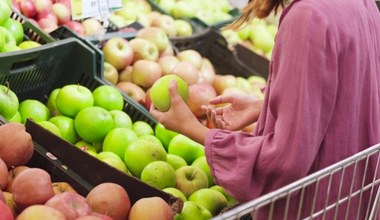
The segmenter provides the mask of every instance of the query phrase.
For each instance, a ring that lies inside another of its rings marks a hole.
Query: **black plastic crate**
[[[55,41],[54,38],[42,30],[31,22],[24,16],[19,12],[14,9],[13,8],[10,18],[11,18],[18,21],[23,25],[24,31],[24,39],[26,40],[30,40],[43,44],[49,43]]]

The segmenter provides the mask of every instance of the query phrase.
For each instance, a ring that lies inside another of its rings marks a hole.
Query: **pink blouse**
[[[215,129],[210,130],[205,141],[207,160],[215,180],[241,203],[254,199],[352,155],[380,142],[380,14],[373,0],[295,0],[282,14],[273,52],[264,106],[258,121],[258,126],[253,134]],[[322,192],[316,204],[322,205],[325,200]],[[363,173],[359,172],[351,178],[357,178],[360,183]],[[334,186],[332,194],[337,193],[338,185]],[[304,213],[310,211],[305,203]],[[348,190],[349,185],[343,185],[343,190]],[[338,184],[338,180],[334,179],[332,184]],[[312,197],[303,200],[312,202]],[[357,205],[354,201],[351,205]]]

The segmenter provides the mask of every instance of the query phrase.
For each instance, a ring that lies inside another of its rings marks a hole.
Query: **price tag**
[[[79,20],[85,18],[99,16],[100,14],[100,6],[98,0],[71,0],[72,14],[72,19],[75,20]]]
[[[103,17],[106,17],[109,13],[108,0],[98,0],[99,6],[99,15]]]
[[[122,1],[120,0],[108,0],[108,6],[110,11],[112,12],[118,10],[122,8]]]

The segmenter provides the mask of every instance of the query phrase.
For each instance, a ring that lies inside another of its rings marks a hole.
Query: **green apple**
[[[74,121],[72,118],[65,116],[55,116],[51,118],[48,121],[54,124],[59,128],[61,135],[62,138],[67,141],[73,144],[75,144],[78,140],[78,135],[76,131]]]
[[[87,88],[81,85],[71,84],[65,86],[61,88],[57,95],[56,100],[56,104],[58,111],[67,116],[74,118],[78,113],[78,112],[87,107],[93,106],[94,104],[94,99],[91,91]]]
[[[124,101],[123,97],[119,91],[119,90],[112,86],[108,85],[103,85],[98,87],[93,91],[94,105],[97,106],[102,107],[107,110],[122,110],[124,106]]]
[[[19,44],[18,45],[19,48],[23,50],[25,49],[29,49],[34,48],[41,46],[41,44],[37,42],[30,40],[25,40],[27,41],[23,41]]]
[[[6,39],[5,35],[0,32],[0,51],[1,53],[2,48],[5,44]]]
[[[274,43],[274,39],[271,32],[270,33],[266,27],[266,24],[262,23],[258,23],[260,24],[253,26],[251,30],[250,38],[252,42],[254,47],[261,50],[265,53],[271,50],[272,50]]]
[[[168,187],[161,190],[163,191],[170,194],[175,197],[180,198],[183,202],[187,201],[187,199],[183,193],[178,189],[174,187]]]
[[[120,127],[128,128],[132,129],[132,125],[133,123],[130,117],[126,112],[119,110],[113,110],[109,111],[112,116],[114,120],[115,126],[115,128]]]
[[[168,12],[169,12],[175,7],[176,1],[177,0],[159,0],[158,3],[158,4],[160,7]]]
[[[18,110],[19,106],[19,101],[17,96],[10,88],[3,85],[0,85],[0,115],[2,115],[7,120],[11,118],[15,115]]]
[[[220,192],[219,191],[207,188],[203,188],[196,191],[187,199],[190,201],[192,201],[203,207],[207,208],[211,213],[214,216],[218,215],[224,208],[228,206],[228,203],[226,197]]]
[[[105,137],[114,127],[114,121],[110,113],[106,109],[96,106],[95,106],[85,108],[79,112],[76,116],[74,120],[75,128],[80,138],[91,143],[97,143],[102,141]],[[62,91],[61,90],[57,97],[57,99]]]
[[[155,127],[155,135],[158,139],[159,138],[166,150],[168,149],[169,144],[173,137],[174,137],[179,133],[166,129],[164,125],[160,123],[156,123],[158,124]]]
[[[210,168],[208,164],[205,156],[198,157],[200,158],[195,159],[191,165],[197,167],[203,171],[204,171],[208,178],[209,187],[214,185],[214,180],[212,175],[211,174]]]
[[[16,41],[11,32],[5,28],[1,26],[0,27],[0,36],[3,36],[0,38],[4,40],[1,41],[3,41],[0,49],[2,50],[0,52],[9,52],[19,50],[21,49],[16,45]]]
[[[173,187],[177,184],[176,183],[175,171],[171,165],[164,161],[154,161],[145,166],[141,173],[141,180],[149,185],[159,189],[163,189],[169,187]]]
[[[111,152],[99,152],[96,157],[100,160],[117,169],[125,173],[130,174],[130,173],[125,164],[119,157],[119,156]]]
[[[165,31],[159,28],[155,27],[144,27],[137,32],[136,37],[137,38],[142,38],[152,42],[152,43],[156,45],[160,53],[164,52],[170,44],[169,38],[165,32]]]
[[[171,74],[163,76],[156,81],[152,86],[149,94],[152,102],[156,108],[160,111],[164,112],[170,110],[171,100],[169,93],[169,84],[171,80],[175,80],[177,82],[179,94],[186,103],[189,95],[189,88],[186,82],[176,75]]]
[[[132,128],[135,133],[139,136],[147,134],[154,135],[154,133],[153,129],[147,122],[143,121],[137,121],[133,123]]]
[[[159,145],[163,147],[163,146],[160,140],[155,136],[151,134],[145,134],[138,136],[140,139],[145,139],[149,141],[155,142]]]
[[[56,103],[56,98],[60,90],[60,88],[57,88],[53,90],[50,94],[48,98],[47,104],[46,104],[51,113],[51,115],[55,116],[60,115],[61,115],[61,114],[58,109]]]
[[[172,11],[171,12],[174,18],[179,18],[183,17],[188,18],[192,18],[195,16],[195,12],[192,7],[189,7],[189,5],[187,2],[183,1],[178,1],[172,9]]]
[[[179,167],[175,172],[176,172],[176,188],[179,189],[188,199],[191,194],[200,189],[209,187],[208,186],[208,181],[207,176],[203,171],[196,167],[190,166]]]
[[[176,170],[181,167],[187,166],[188,165],[185,160],[181,157],[180,156],[168,153],[167,156],[167,158],[166,162],[168,163]]]
[[[10,16],[12,11],[11,8],[7,2],[8,1],[1,0],[0,3],[0,26],[1,26],[8,20]]]
[[[19,112],[18,111],[9,119],[7,120],[10,122],[17,122],[21,123],[21,116]]]
[[[176,214],[174,219],[177,220],[208,220],[212,218],[212,216],[211,212],[207,209],[201,206],[194,202],[190,201],[185,201],[183,205],[183,207],[181,213]]]
[[[198,158],[205,155],[204,146],[181,134],[179,134],[174,137],[173,138],[169,144],[168,149],[168,153],[177,155],[183,158],[187,163],[188,164],[192,164],[193,161]]]
[[[15,40],[17,45],[18,45],[23,41],[24,37],[24,30],[22,25],[21,22],[18,21],[10,18],[3,24],[3,27],[7,29],[13,36]]]
[[[214,185],[208,188],[215,190],[216,190],[222,193],[226,198],[229,205],[234,205],[236,203],[236,199],[231,196],[231,195],[226,192],[226,191],[222,186],[218,185]]]
[[[119,156],[119,158],[123,160],[124,158],[125,150],[130,143],[137,139],[138,136],[136,134],[132,129],[128,128],[113,128],[105,137],[103,143],[103,151],[112,152]]]
[[[134,176],[140,178],[141,173],[145,166],[151,162],[160,160],[166,162],[167,154],[163,146],[159,144],[155,141],[147,140],[149,139],[138,138],[138,139],[129,144],[125,151],[124,160],[128,168]]]
[[[3,53],[16,51],[20,51],[21,50],[17,45],[11,44],[5,44],[2,48],[0,52]]]
[[[28,118],[32,118],[35,122],[44,121],[48,121],[51,115],[49,109],[41,102],[37,100],[31,99],[27,99],[23,101],[22,101],[19,106],[19,111],[21,118],[21,123],[25,123]]]
[[[36,123],[45,129],[50,131],[52,133],[59,137],[61,137],[61,133],[58,127],[54,124],[48,121],[40,121],[36,122]]]
[[[242,24],[244,25],[239,29],[238,28],[237,33],[240,39],[242,40],[246,40],[248,39],[250,35],[251,27],[247,22],[246,24]]]
[[[176,21],[175,19],[175,23],[177,30],[177,35],[175,36],[182,37],[187,37],[192,35],[193,34],[193,30],[191,25],[190,23],[186,21],[181,19],[177,19]]]
[[[83,140],[81,140],[74,144],[74,146],[75,146],[89,154],[97,157],[97,154],[98,152],[95,146],[94,145]]]

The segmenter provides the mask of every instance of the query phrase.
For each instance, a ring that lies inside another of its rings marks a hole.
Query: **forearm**
[[[209,129],[200,122],[197,120],[193,120],[188,123],[182,123],[182,125],[180,127],[179,132],[184,135],[201,144],[204,145],[206,136],[209,130]]]

